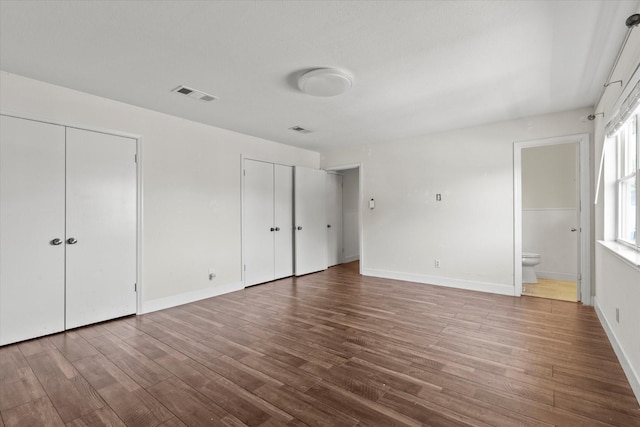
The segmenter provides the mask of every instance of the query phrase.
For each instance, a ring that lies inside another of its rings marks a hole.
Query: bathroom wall
[[[523,252],[532,252],[541,254],[541,263],[534,268],[539,278],[573,281],[577,279],[578,263],[578,233],[569,231],[578,227],[577,196],[577,158],[578,148],[577,143],[571,143],[527,148],[522,150],[522,195],[523,199],[522,226]]]

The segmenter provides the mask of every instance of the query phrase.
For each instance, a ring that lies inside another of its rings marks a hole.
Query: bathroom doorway
[[[523,148],[521,156],[523,280],[522,295],[577,302],[578,298],[577,288],[578,266],[578,245],[577,232],[579,220],[578,209],[578,142],[546,145]]]
[[[516,296],[525,295],[591,304],[589,233],[590,229],[588,200],[589,192],[588,134],[576,135],[515,143],[514,148],[514,286]]]

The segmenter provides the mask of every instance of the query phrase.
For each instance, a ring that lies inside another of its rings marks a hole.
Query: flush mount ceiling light
[[[327,97],[339,95],[351,88],[352,84],[352,77],[345,72],[334,68],[317,68],[306,72],[298,79],[298,88],[303,92],[312,96]]]

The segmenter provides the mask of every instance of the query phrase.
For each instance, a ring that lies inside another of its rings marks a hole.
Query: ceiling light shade
[[[301,76],[298,81],[298,86],[301,91],[307,94],[314,96],[327,97],[339,95],[351,88],[352,84],[352,77],[348,74],[340,70],[332,68],[319,68],[308,71]]]

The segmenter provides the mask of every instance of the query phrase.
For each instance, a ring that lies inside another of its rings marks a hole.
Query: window
[[[631,246],[640,251],[640,244],[637,233],[640,220],[639,206],[637,202],[637,195],[638,181],[640,177],[638,155],[640,151],[639,133],[638,128],[640,121],[640,107],[638,107],[624,122],[614,135],[616,147],[616,170],[617,204],[616,214],[617,222],[617,241]]]

